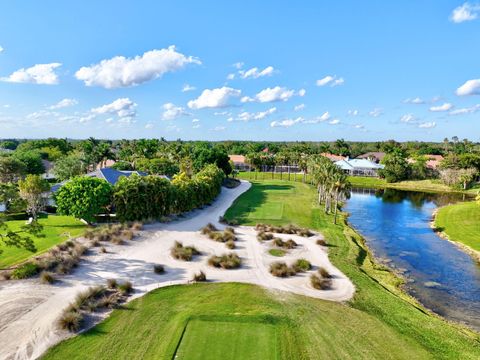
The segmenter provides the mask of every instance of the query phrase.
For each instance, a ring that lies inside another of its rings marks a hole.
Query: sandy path
[[[289,235],[278,235],[283,238],[292,238],[300,245],[281,260],[288,263],[300,257],[308,259],[315,267],[322,266],[328,269],[333,276],[333,289],[326,291],[319,291],[310,287],[309,272],[285,279],[274,278],[268,271],[269,264],[280,259],[267,254],[270,245],[256,241],[256,231],[250,227],[236,227],[238,241],[235,251],[243,260],[242,268],[235,270],[220,270],[209,267],[206,263],[209,256],[213,254],[220,255],[230,251],[221,243],[214,242],[201,235],[198,230],[209,222],[222,229],[217,220],[230,206],[235,199],[250,187],[249,182],[243,182],[240,186],[231,190],[224,189],[214,204],[202,210],[198,210],[177,221],[166,224],[149,224],[137,239],[122,246],[108,244],[106,255],[96,252],[86,257],[74,273],[63,277],[56,285],[42,285],[36,280],[2,282],[0,286],[0,359],[36,359],[49,347],[65,338],[69,334],[55,329],[55,322],[63,310],[75,297],[78,292],[92,285],[105,284],[105,279],[112,278],[130,280],[134,285],[136,298],[155,288],[188,282],[194,273],[202,270],[206,273],[208,281],[240,282],[257,284],[269,288],[335,301],[345,301],[352,297],[355,290],[352,282],[329,262],[326,250],[315,244],[320,234],[307,238]],[[194,245],[203,253],[191,262],[177,261],[170,256],[170,249],[176,239],[186,245]],[[152,269],[154,264],[163,264],[167,272],[163,275],[155,275]]]

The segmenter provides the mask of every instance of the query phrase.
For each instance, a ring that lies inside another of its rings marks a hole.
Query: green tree
[[[18,148],[12,156],[16,159],[20,161],[24,164],[26,173],[29,174],[33,174],[37,175],[45,173],[45,168],[43,164],[41,155],[38,150],[20,151],[19,152]]]
[[[59,159],[56,161],[53,170],[55,177],[60,181],[67,180],[71,178],[85,173],[86,171],[85,163],[84,163],[80,154],[74,153]]]
[[[36,250],[35,244],[33,240],[29,235],[37,237],[41,237],[41,233],[44,227],[37,223],[39,222],[33,222],[29,224],[23,225],[20,229],[15,231],[11,230],[6,219],[4,215],[0,214],[0,242],[5,246],[12,247],[23,248],[31,252],[35,252]],[[3,252],[0,248],[0,256],[2,252]]]
[[[382,161],[383,165],[385,166],[384,169],[379,170],[379,175],[384,178],[388,182],[398,182],[409,178],[410,172],[410,167],[406,159],[403,151],[397,148],[386,154]]]
[[[0,182],[5,183],[18,181],[26,172],[26,167],[23,162],[11,156],[7,156],[5,157],[0,157]]]
[[[38,175],[34,175],[30,174],[23,180],[19,180],[18,183],[20,197],[26,202],[27,206],[27,212],[36,220],[40,211],[45,207],[46,201],[46,193],[49,191],[50,187],[47,181],[43,179]]]
[[[79,219],[83,219],[89,223],[94,223],[96,215],[107,211],[112,199],[112,187],[106,180],[90,177],[80,176],[74,178],[61,187],[56,193],[54,197],[57,205],[57,210],[60,214],[71,215]]]

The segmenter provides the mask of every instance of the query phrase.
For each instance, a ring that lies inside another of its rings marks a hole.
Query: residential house
[[[250,165],[246,162],[246,157],[243,155],[229,155],[229,158],[231,162],[232,160],[235,169],[241,171],[249,170],[250,169]]]
[[[334,162],[336,165],[349,175],[354,176],[359,176],[378,177],[378,170],[383,169],[385,165],[377,164],[377,163],[367,159],[351,159],[347,158],[342,160]]]
[[[339,155],[337,155],[329,153],[321,153],[320,155],[325,157],[332,161],[333,162],[340,161],[346,159],[346,157]]]
[[[356,158],[359,159],[366,159],[376,163],[380,163],[386,155],[385,152],[368,152],[366,153],[361,155]]]

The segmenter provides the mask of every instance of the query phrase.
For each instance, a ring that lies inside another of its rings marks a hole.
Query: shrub
[[[295,269],[288,267],[286,263],[282,262],[275,262],[270,265],[270,273],[275,276],[280,277],[286,277],[291,276],[296,274]]]
[[[319,275],[323,278],[330,278],[332,277],[330,273],[323,267],[319,267],[318,271]]]
[[[201,229],[201,233],[205,235],[205,234],[209,234],[211,232],[218,231],[216,227],[211,223],[209,223]]]
[[[120,283],[117,287],[121,294],[128,294],[132,292],[133,288],[133,286],[131,282],[127,281]]]
[[[76,297],[73,304],[77,309],[81,309],[87,307],[88,307],[90,311],[89,303],[95,302],[93,301],[97,298],[98,298],[104,294],[105,290],[106,289],[102,286],[94,286],[96,287],[91,287],[86,290],[79,293]]]
[[[117,306],[120,300],[118,293],[114,293],[107,296],[107,295],[102,297],[98,300],[96,304],[98,308],[113,308]]]
[[[194,255],[198,255],[201,253],[194,247],[190,246],[184,247],[182,243],[181,243],[177,241],[176,240],[174,245],[171,249],[171,254],[175,259],[180,260],[187,261],[191,261]]]
[[[24,279],[35,276],[39,272],[39,268],[38,265],[31,262],[28,262],[21,265],[12,271],[11,276],[12,279]]]
[[[277,237],[273,238],[273,244],[276,246],[288,249],[292,249],[296,247],[297,245],[297,244],[294,240],[290,239],[286,241],[284,241],[280,238]]]
[[[233,227],[229,226],[227,226],[224,231],[224,232],[228,232],[234,234],[235,234],[235,231]]]
[[[237,254],[235,253],[228,253],[230,254],[225,254],[221,256],[213,256],[209,258],[208,263],[211,266],[219,268],[228,269],[232,269],[237,268],[241,266],[241,260]]]
[[[113,289],[117,288],[117,286],[118,284],[116,279],[107,279],[107,286],[109,289]]]
[[[102,246],[100,249],[100,252],[103,253],[107,253],[107,252],[106,248]]]
[[[58,321],[58,326],[62,329],[74,332],[78,331],[83,321],[83,317],[80,313],[75,311],[67,310],[61,316]]]
[[[310,278],[311,285],[316,289],[321,290],[325,290],[330,289],[332,284],[331,279],[322,278],[314,274],[312,274]]]
[[[279,249],[271,249],[268,251],[270,255],[278,257],[282,257],[287,253],[283,250]]]
[[[257,240],[261,242],[273,239],[273,234],[265,232],[266,231],[259,231],[257,235]]]
[[[73,248],[71,251],[72,256],[76,257],[80,257],[81,256],[88,250],[86,246],[77,243]]]
[[[201,272],[194,274],[193,278],[192,280],[196,282],[203,282],[207,281],[207,279],[205,273],[203,271],[199,271]]]
[[[297,259],[293,266],[296,272],[304,272],[310,270],[312,266],[311,267],[311,263],[308,260],[304,259]]]
[[[327,244],[327,242],[323,239],[319,239],[316,241],[316,245],[317,244],[321,246],[326,246]]]
[[[156,274],[163,274],[165,271],[164,266],[159,264],[155,264],[153,267],[155,275]]]
[[[56,280],[54,273],[46,271],[42,271],[40,275],[40,281],[44,284],[51,284],[55,282]]]
[[[132,240],[134,238],[134,234],[132,230],[123,230],[122,235],[124,238],[128,240]]]
[[[228,249],[235,249],[235,242],[232,240],[228,240],[225,244]]]
[[[142,230],[143,226],[143,224],[144,223],[137,221],[133,223],[131,227],[132,229],[133,230],[138,231]]]
[[[289,234],[296,234],[301,236],[308,237],[312,236],[313,234],[310,230],[303,228],[301,228],[297,226],[292,224],[284,226],[275,226],[263,224],[262,225],[261,223],[256,225],[256,230],[259,231],[276,233]]]

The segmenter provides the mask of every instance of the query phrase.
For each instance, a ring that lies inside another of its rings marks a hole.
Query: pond
[[[428,308],[445,318],[466,324],[480,331],[480,265],[469,255],[450,242],[439,237],[430,227],[433,213],[438,207],[454,202],[463,200],[462,195],[431,194],[419,192],[409,192],[389,189],[383,190],[355,189],[343,209],[349,213],[349,223],[365,238],[366,242],[378,261],[383,263],[400,273],[407,279],[406,290]]]

